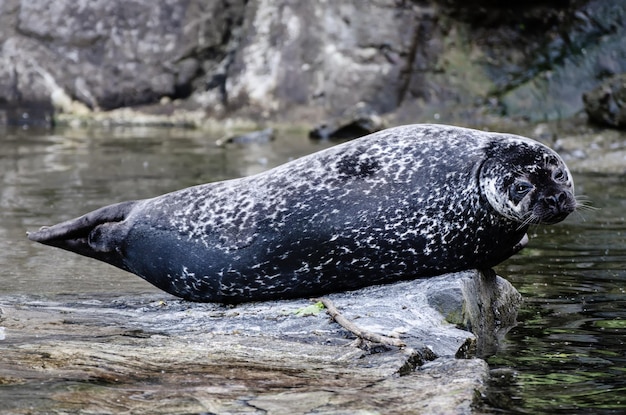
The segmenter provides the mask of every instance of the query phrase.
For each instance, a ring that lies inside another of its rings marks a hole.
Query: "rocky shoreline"
[[[536,123],[493,117],[480,119],[473,122],[456,122],[455,125],[491,131],[513,133],[533,138],[553,148],[563,157],[571,171],[575,173],[621,174],[625,172],[626,150],[625,133],[621,130],[589,123],[587,117],[582,115],[565,120],[551,121]],[[129,109],[122,109],[106,112],[100,112],[79,116],[67,114],[60,114],[57,120],[60,131],[67,128],[79,130],[90,129],[100,130],[119,127],[132,129],[137,127],[187,129],[194,130],[194,134],[201,134],[205,133],[230,138],[252,133],[265,139],[263,132],[271,131],[272,135],[289,134],[313,135],[324,123],[315,124],[308,122],[292,123],[270,122],[261,122],[244,118],[231,118],[224,120],[205,118],[201,112],[180,111],[169,115],[162,115]],[[376,120],[379,128],[394,126],[393,121],[384,117]],[[413,122],[441,123],[441,120],[427,119]],[[351,119],[342,119],[349,125]]]
[[[498,341],[514,323],[522,297],[505,279],[469,271],[430,279],[405,282],[327,296],[345,316],[363,330],[400,339],[404,347],[387,346],[360,339],[331,320],[326,313],[309,300],[278,301],[227,306],[184,302],[164,294],[148,294],[134,297],[86,298],[60,295],[53,299],[24,296],[3,298],[0,317],[3,334],[0,361],[0,405],[5,413],[17,414],[40,413],[206,413],[295,414],[318,413],[392,413],[472,414],[480,406],[488,375],[487,365],[480,357],[492,353]]]
[[[365,106],[394,125],[435,120],[442,123],[486,125],[493,117],[534,123],[568,119],[587,112],[594,121],[621,126],[621,75],[626,73],[626,47],[624,43],[626,0],[608,2],[595,0],[567,1],[539,0],[503,8],[491,0],[400,2],[394,0],[298,3],[281,0],[180,1],[172,0],[91,3],[88,8],[72,2],[8,0],[0,7],[0,125],[48,125],[89,118],[106,122],[161,123],[194,126],[240,120],[245,122],[299,124],[303,122],[314,125]]]
[[[434,122],[516,133],[535,138],[558,150],[574,173],[625,174],[624,101],[626,62],[626,0],[534,1],[502,7],[492,0],[296,2],[280,0],[105,1],[92,3],[9,0],[0,3],[0,128],[99,128],[144,126],[219,131],[226,137],[243,131],[292,129],[326,140],[336,133],[412,123]],[[369,331],[402,339],[407,345],[399,348],[359,341],[320,310],[296,314],[314,304],[308,300],[248,304],[235,307],[187,303],[164,294],[108,298],[11,296],[0,298],[0,412],[13,414],[48,413],[295,413],[424,413],[478,414],[489,371],[484,359],[513,322],[522,297],[503,279],[490,280],[470,271],[423,281],[414,281],[329,296],[348,319]]]

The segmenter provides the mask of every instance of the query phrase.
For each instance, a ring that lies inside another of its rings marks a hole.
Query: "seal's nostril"
[[[565,192],[559,194],[558,200],[558,204],[559,208],[561,211],[570,213],[575,210],[576,205],[574,197],[569,193]]]
[[[558,203],[557,196],[552,195],[554,196],[549,196],[544,199],[546,204],[550,207],[553,208],[557,207],[558,205]]]
[[[572,198],[570,194],[566,192],[560,192],[554,195],[544,197],[544,205],[548,209],[554,214],[563,213],[570,213],[574,210],[574,206],[571,202]]]

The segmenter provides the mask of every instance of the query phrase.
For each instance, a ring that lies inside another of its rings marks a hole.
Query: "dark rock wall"
[[[184,100],[186,108],[205,110],[209,116],[243,116],[308,122],[339,114],[362,102],[377,112],[392,114],[400,121],[473,117],[484,113],[538,120],[568,117],[583,110],[582,94],[598,85],[602,79],[626,71],[626,0],[540,0],[506,4],[491,0],[460,1],[357,0],[308,2],[293,0],[109,0],[81,1],[7,0],[0,3],[0,110],[4,110],[0,122],[12,118],[16,108],[44,108],[43,112],[75,110],[74,102],[95,110],[151,105],[168,100]]]
[[[172,0],[138,1],[116,0],[82,1],[65,0],[53,1],[10,0],[0,3],[0,38],[2,45],[0,52],[0,100],[7,102],[46,102],[60,89],[72,98],[94,109],[104,110],[157,102],[163,97],[186,98],[194,89],[204,86],[193,83],[202,72],[217,72],[214,66],[228,55],[226,47],[236,24],[241,24],[244,1],[214,1]]]

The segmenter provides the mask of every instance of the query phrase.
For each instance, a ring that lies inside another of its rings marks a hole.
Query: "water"
[[[102,206],[120,201],[147,198],[192,185],[254,174],[303,155],[327,147],[331,144],[308,141],[305,134],[278,137],[274,143],[259,145],[229,145],[221,148],[214,143],[221,137],[187,130],[145,129],[132,128],[101,131],[69,131],[53,134],[17,130],[5,132],[0,140],[0,210],[2,217],[0,228],[0,265],[4,272],[0,285],[0,294],[50,294],[92,292],[146,292],[155,290],[151,285],[138,278],[107,265],[58,250],[38,246],[25,238],[27,231],[76,217]]]
[[[498,270],[509,279],[525,298],[525,304],[518,318],[520,324],[509,333],[506,342],[497,355],[488,360],[494,371],[494,383],[501,378],[508,379],[508,385],[492,387],[494,406],[507,409],[507,413],[553,414],[594,413],[626,413],[626,177],[578,176],[580,191],[591,199],[597,210],[574,217],[557,226],[536,228],[531,248],[501,265]]]
[[[587,195],[597,209],[576,215],[560,225],[534,228],[530,248],[499,266],[500,274],[506,276],[525,298],[525,303],[518,317],[519,325],[509,332],[506,342],[496,356],[489,359],[490,367],[494,368],[494,385],[501,379],[505,379],[505,385],[495,385],[491,391],[492,404],[506,413],[601,414],[626,413],[626,178],[622,175],[603,176],[591,175],[585,176],[577,175],[579,192]]]
[[[302,134],[279,135],[276,141],[268,144],[217,147],[214,143],[219,137],[186,130],[133,129],[58,132],[4,131],[0,140],[0,266],[3,272],[0,282],[0,297],[19,294],[47,297],[64,294],[95,298],[123,294],[158,292],[152,286],[139,278],[102,263],[62,251],[28,242],[25,231],[72,218],[99,207],[119,201],[150,197],[195,184],[253,174],[330,145],[310,141]],[[575,214],[557,226],[531,228],[531,246],[498,267],[499,273],[509,279],[526,298],[518,319],[521,323],[511,331],[498,354],[488,360],[493,370],[493,380],[486,400],[492,413],[622,413],[626,411],[626,244],[626,177],[614,174],[606,176],[575,174],[578,193],[587,195],[596,209]]]

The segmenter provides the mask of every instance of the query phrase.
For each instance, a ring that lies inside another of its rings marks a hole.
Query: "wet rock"
[[[485,399],[488,402],[495,408],[506,408],[512,411],[520,407],[519,396],[515,393],[511,392],[518,383],[517,373],[514,369],[508,368],[498,368],[490,370],[489,385]]]
[[[267,143],[275,139],[275,132],[273,128],[268,128],[262,130],[249,132],[247,133],[232,136],[217,140],[216,143],[217,145],[222,146],[230,143],[246,145],[251,144],[262,144]]]
[[[478,356],[490,356],[496,353],[499,343],[510,329],[516,324],[517,312],[522,303],[522,295],[507,281],[497,276],[493,270],[489,270],[470,280],[465,280],[462,288],[464,303],[464,321],[466,328],[476,334],[476,352]]]
[[[618,128],[626,128],[626,74],[620,74],[609,79],[593,90],[586,92],[583,96],[583,101],[585,106],[585,110],[588,115],[590,121],[602,125]]]
[[[458,349],[476,336],[447,322],[439,312],[428,305],[428,299],[442,288],[464,297],[451,299],[453,303],[469,309],[479,299],[484,315],[467,314],[473,327],[482,327],[484,337],[493,335],[492,318],[484,317],[507,310],[495,304],[509,301],[506,292],[515,291],[505,280],[469,271],[429,279],[404,282],[327,296],[345,316],[365,330],[401,338],[407,344],[404,348],[384,347],[356,342],[354,336],[330,320],[324,312],[301,317],[296,312],[312,303],[308,300],[279,301],[228,306],[187,302],[164,295],[77,298],[67,295],[49,299],[24,296],[3,298],[0,326],[5,329],[0,364],[0,410],[16,414],[38,412],[61,413],[73,412],[188,413],[337,413],[378,412],[383,407],[387,413],[471,413],[476,396],[482,393],[489,372],[482,359],[454,359]],[[483,294],[496,296],[490,299],[474,297]]]
[[[626,141],[624,137],[623,130],[615,128],[606,128],[605,125],[600,126],[595,123],[589,123],[587,117],[583,116],[577,122],[563,124],[559,127],[555,125],[551,127],[558,131],[558,138],[553,142],[553,146],[563,157],[571,171],[613,176],[626,174]]]
[[[309,138],[320,139],[355,139],[380,130],[385,128],[382,118],[366,105],[362,103],[348,110],[341,116],[329,120],[312,129],[309,133]]]

